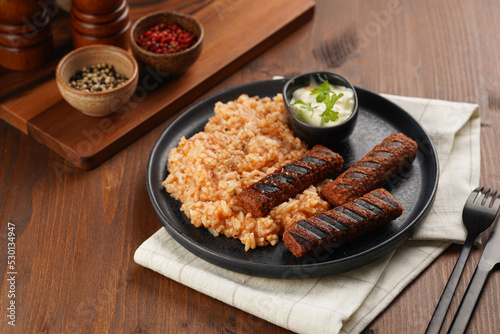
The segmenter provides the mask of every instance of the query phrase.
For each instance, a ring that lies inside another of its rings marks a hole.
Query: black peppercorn
[[[95,92],[106,91],[118,87],[124,83],[129,79],[121,75],[117,74],[113,66],[105,63],[101,63],[90,67],[84,67],[76,72],[69,80],[69,85],[73,88],[88,92]]]

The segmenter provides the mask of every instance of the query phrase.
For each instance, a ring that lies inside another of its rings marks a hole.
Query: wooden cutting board
[[[76,166],[86,170],[94,168],[103,162],[189,103],[230,74],[309,20],[314,13],[314,0],[233,0],[197,1],[186,4],[183,0],[158,1],[151,4],[143,4],[138,0],[129,0],[132,21],[150,12],[175,10],[195,16],[204,25],[205,35],[203,50],[198,61],[181,77],[174,79],[165,78],[151,71],[142,70],[137,91],[125,107],[112,115],[101,118],[88,117],[73,108],[62,99],[55,82],[54,73],[58,60],[72,49],[70,16],[61,12],[54,18],[52,26],[57,53],[53,60],[42,68],[26,72],[16,72],[0,69],[0,117],[5,121],[57,153]]]

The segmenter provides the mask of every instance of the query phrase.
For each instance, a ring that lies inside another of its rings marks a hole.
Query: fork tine
[[[500,200],[498,202],[497,199],[500,199],[498,190],[491,190],[491,188],[489,188],[484,191],[482,191],[478,198],[477,202],[482,206],[487,207],[490,209],[492,209],[496,210],[500,208]]]
[[[483,188],[477,200],[477,201],[479,204],[484,206],[488,197],[489,196],[491,192],[491,188],[486,188],[488,189]]]
[[[498,191],[496,189],[494,192],[490,194],[491,198],[491,200],[489,206],[491,208],[495,207],[494,206],[500,209],[500,199],[499,195],[500,195]]]
[[[474,189],[469,196],[466,202],[468,204],[472,204],[477,201],[476,200],[484,188],[485,187],[478,187]]]

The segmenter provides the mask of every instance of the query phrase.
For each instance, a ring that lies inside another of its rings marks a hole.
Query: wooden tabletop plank
[[[24,133],[28,135],[28,123],[25,121],[32,119],[49,108],[60,101],[61,101],[61,95],[58,90],[55,80],[48,80],[36,85],[25,89],[21,92],[10,96],[2,105],[0,109],[0,113],[7,122],[17,128]],[[39,97],[43,95],[43,99]],[[13,110],[16,112],[9,112]]]

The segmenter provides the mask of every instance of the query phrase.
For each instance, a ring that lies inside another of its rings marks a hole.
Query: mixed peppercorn
[[[162,23],[153,27],[138,37],[137,41],[136,41],[139,46],[148,51],[160,54],[167,54],[176,53],[188,49],[196,43],[197,39],[195,35],[179,26],[178,24],[174,23],[166,24]]]
[[[114,66],[105,63],[101,63],[96,65],[88,67],[84,67],[80,70],[79,70],[70,78],[69,83],[71,87],[82,91],[91,92],[95,92],[106,91],[117,87],[126,82],[129,79],[120,74],[116,73]]]

